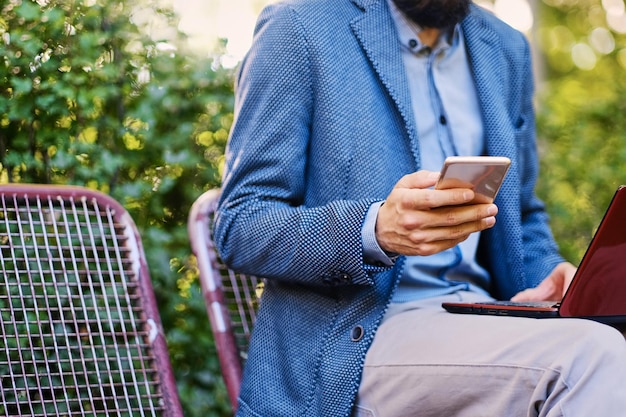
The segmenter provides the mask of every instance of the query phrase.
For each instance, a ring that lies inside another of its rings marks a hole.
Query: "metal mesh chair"
[[[133,221],[121,205],[106,195],[80,187],[39,185],[0,185],[0,335],[0,416],[183,416],[174,380],[140,238]]]
[[[206,192],[197,199],[191,209],[188,222],[188,229],[192,251],[196,256],[203,295],[205,300],[222,372],[222,376],[226,386],[233,410],[237,410],[237,401],[242,374],[242,366],[245,361],[250,334],[255,320],[259,297],[263,287],[263,280],[254,276],[240,274],[226,268],[217,254],[212,239],[213,218],[221,190],[215,189]]]

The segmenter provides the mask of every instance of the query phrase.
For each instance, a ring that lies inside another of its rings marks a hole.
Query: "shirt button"
[[[447,122],[447,120],[445,116],[443,115],[441,115],[439,119],[440,123],[443,125],[445,125]]]
[[[361,325],[357,325],[352,329],[351,334],[351,339],[353,342],[357,342],[361,340],[363,338],[364,334],[364,329]]]
[[[409,44],[408,42],[410,48],[415,48],[418,44],[418,42],[414,39],[409,40]]]

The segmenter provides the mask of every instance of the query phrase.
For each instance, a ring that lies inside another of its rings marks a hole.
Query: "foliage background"
[[[219,368],[186,232],[187,214],[192,203],[204,190],[218,186],[225,143],[232,120],[233,72],[220,66],[220,49],[212,59],[185,52],[183,35],[176,31],[176,15],[155,1],[81,0],[0,0],[0,182],[58,183],[84,185],[109,193],[129,210],[141,231],[186,416],[229,416],[225,389],[219,376]],[[624,31],[608,24],[623,8],[623,0],[535,0],[535,41],[543,75],[538,81],[538,126],[542,173],[537,192],[546,201],[555,235],[566,258],[577,263],[618,183],[626,183],[626,103]],[[167,28],[160,37],[148,36],[146,27],[156,25]]]
[[[217,59],[206,59],[184,53],[184,37],[175,31],[163,31],[163,37],[149,37],[142,24],[176,28],[175,15],[151,2],[128,2],[97,0],[59,0],[55,1],[1,0],[0,12],[0,182],[58,183],[83,185],[109,193],[129,210],[141,233],[186,416],[228,415],[226,392],[222,384],[203,299],[200,294],[194,260],[191,256],[186,229],[187,216],[193,200],[204,191],[219,184],[219,169],[232,116],[233,97],[231,72],[221,68]]]
[[[626,14],[623,0],[545,0],[537,4],[537,26],[535,44],[543,61],[543,80],[539,80],[537,122],[542,170],[537,192],[546,202],[554,233],[565,257],[573,263],[578,264],[618,185],[626,183],[626,82],[624,75],[626,65]]]

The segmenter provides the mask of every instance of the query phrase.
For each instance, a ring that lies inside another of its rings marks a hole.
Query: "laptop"
[[[459,313],[542,318],[586,318],[609,324],[626,324],[626,185],[620,185],[617,190],[584,256],[568,290],[560,302],[533,302],[529,303],[505,301],[471,302],[447,302],[442,304],[443,308],[452,313]]]

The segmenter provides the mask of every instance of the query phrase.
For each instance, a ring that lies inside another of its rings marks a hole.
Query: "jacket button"
[[[357,325],[352,329],[351,334],[351,340],[355,342],[359,341],[363,338],[364,334],[364,329],[361,325]]]

